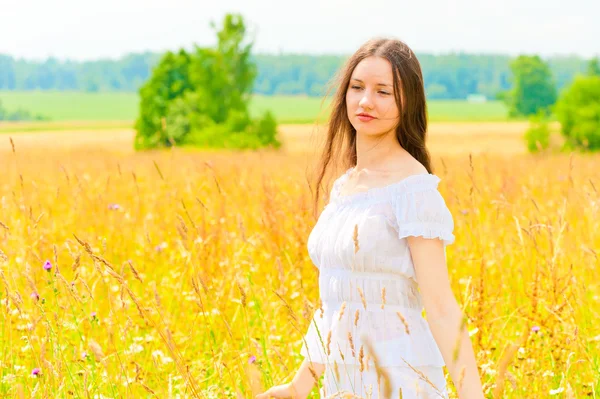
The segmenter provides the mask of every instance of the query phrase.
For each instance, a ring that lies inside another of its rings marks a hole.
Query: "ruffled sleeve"
[[[455,242],[453,217],[443,197],[437,188],[440,178],[434,175],[425,175],[413,184],[405,186],[405,190],[396,193],[392,201],[393,211],[397,225],[398,237],[403,238],[409,236],[421,236],[425,238],[438,238],[443,240],[445,246]]]

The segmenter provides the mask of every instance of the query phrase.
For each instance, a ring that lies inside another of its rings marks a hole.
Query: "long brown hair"
[[[397,39],[381,38],[374,38],[363,44],[347,61],[338,73],[328,91],[337,86],[331,106],[332,110],[328,126],[325,144],[317,169],[316,190],[314,197],[314,212],[316,216],[321,185],[330,163],[341,163],[344,169],[355,166],[357,161],[356,146],[356,131],[348,119],[346,103],[346,94],[353,71],[360,61],[371,56],[383,57],[391,63],[393,75],[393,83],[396,103],[399,109],[400,119],[396,129],[396,137],[400,145],[427,169],[428,173],[433,173],[429,153],[425,145],[427,128],[427,114],[425,92],[421,68],[414,52],[403,42]],[[345,144],[345,151],[341,150]]]

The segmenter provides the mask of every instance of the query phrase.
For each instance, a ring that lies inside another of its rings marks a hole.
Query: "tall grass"
[[[302,360],[299,355],[302,336],[318,306],[317,272],[307,256],[306,241],[312,225],[309,191],[305,184],[303,157],[260,152],[253,154],[206,154],[174,151],[124,155],[103,151],[46,153],[42,150],[0,152],[0,168],[4,172],[0,192],[0,365],[0,397],[149,398],[250,398],[265,387],[289,381]],[[599,273],[600,231],[600,182],[594,171],[600,167],[598,157],[553,155],[500,157],[466,155],[435,159],[436,174],[442,178],[440,188],[455,219],[456,242],[446,250],[454,292],[469,318],[468,324],[488,398],[598,397],[600,381]]]

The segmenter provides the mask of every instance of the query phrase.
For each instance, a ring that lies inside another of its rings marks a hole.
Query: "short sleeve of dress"
[[[438,238],[444,241],[444,246],[452,244],[455,240],[453,217],[443,197],[437,188],[440,178],[434,175],[425,175],[417,180],[414,185],[408,185],[393,197],[392,204],[399,238],[410,236],[421,236],[425,238]]]

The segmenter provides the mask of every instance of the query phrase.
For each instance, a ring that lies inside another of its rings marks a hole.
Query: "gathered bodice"
[[[353,168],[350,168],[334,182],[328,202],[309,236],[307,244],[308,253],[313,263],[319,270],[319,291],[324,310],[317,310],[303,341],[302,354],[316,358],[314,362],[329,363],[335,360],[358,363],[357,353],[364,339],[370,339],[374,345],[381,365],[404,365],[402,359],[418,365],[444,365],[443,360],[425,320],[422,316],[423,305],[407,240],[408,235],[442,239],[445,247],[454,241],[452,216],[437,188],[440,178],[433,174],[412,175],[395,183],[347,195],[340,195],[340,188]],[[324,346],[330,333],[329,349]]]
[[[412,175],[398,182],[343,196],[339,196],[339,189],[353,168],[351,168],[334,182],[329,200],[308,238],[307,245],[308,253],[314,265],[321,270],[329,268],[341,268],[356,271],[389,273],[415,280],[415,273],[406,238],[410,235],[419,235],[429,238],[441,238],[447,246],[454,241],[452,216],[437,188],[440,178],[432,174]]]

